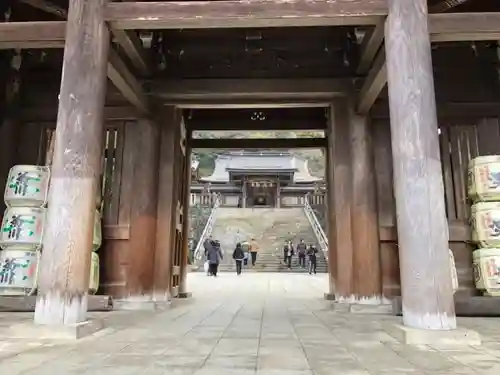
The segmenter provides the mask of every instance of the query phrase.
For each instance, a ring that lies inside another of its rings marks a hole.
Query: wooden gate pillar
[[[97,181],[100,175],[103,128],[103,114],[107,79],[106,74],[109,43],[109,32],[104,20],[104,12],[105,0],[72,0],[69,6],[59,104],[48,211],[44,232],[43,251],[40,267],[38,294],[34,319],[37,324],[54,325],[72,325],[86,321],[87,297],[89,282]]]
[[[155,122],[141,118],[137,123],[134,133],[135,147],[133,189],[130,220],[130,231],[128,264],[126,282],[127,298],[129,302],[151,302],[155,277],[154,277],[158,194],[159,132],[159,128]]]
[[[191,293],[188,292],[187,285],[187,275],[189,266],[188,262],[189,254],[189,245],[190,227],[189,206],[190,202],[189,198],[191,178],[191,133],[189,130],[186,134],[185,149],[183,164],[183,176],[181,175],[183,182],[180,194],[180,200],[182,203],[182,245],[181,252],[180,275],[179,298],[187,298],[191,297]]]
[[[173,254],[175,246],[175,235],[177,218],[176,215],[177,199],[176,192],[176,182],[178,179],[175,175],[176,156],[175,152],[177,143],[179,144],[181,112],[173,107],[168,107],[164,114],[164,118],[166,118],[166,124],[161,124],[160,145],[159,180],[157,226],[155,257],[155,274],[154,297],[156,301],[168,301],[171,297],[172,280]]]
[[[389,14],[386,24],[385,33],[394,171],[394,186],[396,205],[402,292],[403,323],[407,326],[422,329],[445,330],[456,328],[456,324],[448,250],[448,226],[445,212],[444,191],[440,156],[430,40],[427,19],[427,0],[389,0]]]
[[[341,302],[351,300],[353,293],[353,250],[351,224],[351,207],[352,185],[350,140],[349,123],[348,101],[340,98],[330,108],[330,116],[327,131],[327,166],[326,173],[327,177],[328,217],[328,237],[329,241],[328,264],[330,277],[329,290],[325,298]]]
[[[355,302],[372,304],[380,303],[382,299],[380,246],[379,237],[378,215],[376,197],[376,184],[373,148],[370,125],[367,117],[357,115],[351,111],[350,120],[352,166],[353,188],[351,217],[353,253],[354,297]]]

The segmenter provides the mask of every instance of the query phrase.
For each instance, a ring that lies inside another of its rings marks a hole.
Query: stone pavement
[[[460,324],[464,327],[477,330],[482,334],[484,343],[481,347],[442,348],[431,346],[410,347],[400,344],[385,331],[385,327],[400,320],[392,316],[348,313],[321,298],[327,289],[327,275],[312,276],[297,274],[243,274],[240,278],[233,274],[222,274],[217,278],[210,278],[200,273],[189,274],[190,288],[194,295],[194,299],[177,302],[170,308],[163,311],[138,313],[120,312],[92,314],[106,319],[108,328],[95,336],[78,341],[63,343],[2,339],[6,326],[24,319],[31,319],[31,314],[0,314],[0,374],[17,375],[101,374],[106,375],[226,375],[370,375],[426,374],[439,375],[498,374],[500,370],[500,325],[498,319],[461,319]]]

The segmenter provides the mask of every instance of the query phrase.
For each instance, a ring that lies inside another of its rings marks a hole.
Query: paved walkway
[[[216,278],[210,278],[200,273],[189,275],[191,288],[196,298],[178,303],[172,308],[158,313],[135,313],[113,312],[105,316],[110,327],[94,337],[84,339],[75,343],[57,344],[45,342],[12,341],[2,340],[1,336],[5,326],[21,319],[31,319],[30,314],[0,314],[0,374],[17,375],[99,374],[104,375],[226,375],[369,375],[427,374],[438,375],[498,374],[500,370],[500,322],[496,319],[468,319],[459,321],[462,326],[480,331],[486,343],[480,347],[439,348],[430,346],[411,347],[400,344],[387,334],[383,327],[398,321],[396,317],[348,313],[334,310],[331,303],[323,300],[322,296],[327,287],[327,275],[243,274],[240,278],[232,274],[223,274]]]

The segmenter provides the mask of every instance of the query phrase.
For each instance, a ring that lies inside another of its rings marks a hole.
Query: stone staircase
[[[218,209],[214,227],[212,233],[212,237],[220,241],[224,256],[219,268],[221,272],[228,271],[236,271],[232,255],[236,243],[255,238],[260,246],[260,250],[255,268],[248,266],[245,271],[268,272],[307,272],[307,265],[305,270],[298,266],[298,259],[296,255],[292,262],[292,269],[288,270],[283,260],[283,244],[285,240],[292,240],[295,245],[302,237],[306,244],[317,244],[316,238],[302,208],[226,208],[222,207]],[[317,257],[317,273],[327,272],[327,265],[324,255],[321,250]]]

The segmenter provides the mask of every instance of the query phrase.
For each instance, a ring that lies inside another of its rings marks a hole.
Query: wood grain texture
[[[374,157],[373,152],[372,129],[368,118],[351,113],[350,120],[351,140],[352,170],[353,184],[351,220],[352,232],[353,254],[354,297],[361,302],[373,302],[380,301],[382,292],[381,287],[381,258],[380,254],[376,186]]]
[[[328,219],[329,225],[328,229],[329,245],[329,268],[334,277],[334,286],[331,282],[330,288],[335,287],[329,292],[335,294],[336,299],[340,301],[351,299],[354,291],[353,280],[353,252],[351,219],[352,199],[352,170],[350,144],[349,116],[348,109],[348,100],[338,99],[331,107],[327,134],[328,146],[328,168],[327,172],[328,186],[328,200],[329,212]]]
[[[427,0],[389,0],[389,14],[386,25],[386,47],[393,157],[394,177],[403,305],[403,323],[410,327],[425,329],[444,330],[456,328],[451,278],[449,268],[448,243],[448,224],[446,218],[443,181],[441,166],[430,41],[427,23]]]
[[[179,293],[186,295],[188,291],[187,284],[188,263],[189,251],[189,244],[190,222],[189,212],[190,198],[191,170],[191,132],[186,132],[185,153],[183,163],[183,180],[184,180],[181,193],[182,211],[182,246],[181,251],[180,274],[180,280]]]
[[[87,293],[89,281],[97,181],[100,176],[103,128],[103,116],[106,85],[106,68],[109,45],[109,33],[103,17],[104,0],[87,1],[83,0],[71,0],[69,7],[58,116],[51,185],[49,193],[49,204],[44,234],[35,322],[39,324],[56,325],[69,325],[85,321],[87,309]]]
[[[154,295],[155,300],[160,301],[166,301],[170,299],[171,295],[172,264],[173,258],[175,231],[175,223],[176,219],[174,202],[176,193],[175,164],[175,145],[178,141],[181,113],[173,107],[167,107],[163,113],[164,123],[160,125],[160,150],[159,171],[158,208],[155,256],[155,272]]]
[[[134,173],[132,201],[131,206],[130,235],[128,253],[127,286],[127,293],[130,298],[152,298],[154,282],[154,265],[155,255],[157,220],[159,141],[159,128],[152,120],[141,119],[133,134],[137,152],[134,156]]]
[[[177,1],[159,2],[134,2],[120,3],[114,2],[109,5],[107,11],[107,19],[114,29],[168,29],[207,28],[265,27],[302,26],[322,26],[374,24],[387,14],[387,5],[385,0],[335,0],[331,1],[313,0],[261,0],[257,1],[197,1],[181,2]]]

